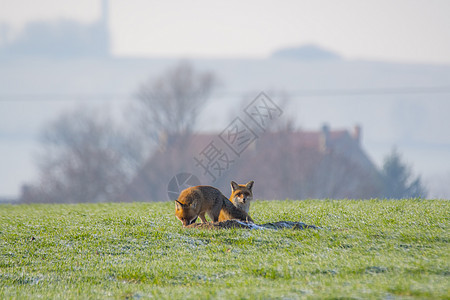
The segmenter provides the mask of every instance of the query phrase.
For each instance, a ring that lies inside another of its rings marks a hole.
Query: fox
[[[222,221],[233,219],[237,219],[242,221],[253,222],[252,218],[244,211],[238,208],[217,189],[211,186],[194,186],[186,189],[181,192],[177,200],[175,200],[176,209],[175,214],[178,219],[182,222],[183,226],[187,226],[196,222],[197,218],[200,217],[202,223],[206,223],[205,213],[209,216],[213,222]]]
[[[252,188],[254,183],[254,181],[250,181],[246,184],[244,185],[240,185],[233,181],[231,181],[231,188],[232,192],[230,197],[230,201],[238,208],[244,211],[248,214],[249,213],[250,205],[251,200],[253,200]]]

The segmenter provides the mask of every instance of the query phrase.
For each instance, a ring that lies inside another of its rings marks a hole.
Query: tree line
[[[138,89],[127,113],[124,117],[128,125],[121,124],[104,111],[83,107],[62,114],[43,129],[40,136],[40,150],[36,160],[39,175],[35,182],[24,184],[20,198],[21,203],[66,203],[122,201],[126,190],[152,156],[163,147],[183,147],[183,143],[194,131],[200,111],[210,98],[219,81],[216,75],[211,72],[195,70],[193,66],[187,62],[182,62],[160,75],[158,79],[145,81]],[[399,198],[426,197],[426,191],[419,176],[414,177],[411,168],[404,163],[398,151],[393,150],[385,159],[380,175],[382,188],[376,196],[386,198]],[[289,119],[283,123],[278,123],[272,126],[271,131],[294,130],[293,120]],[[286,181],[289,189],[295,189],[295,181]],[[351,182],[339,182],[342,187],[351,186]],[[323,197],[334,197],[332,189]],[[170,171],[163,165],[158,172]],[[341,169],[341,176],[345,176],[346,169]],[[315,183],[311,181],[309,188]]]

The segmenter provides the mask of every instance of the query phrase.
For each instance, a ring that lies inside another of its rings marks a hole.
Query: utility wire
[[[288,96],[297,97],[309,97],[313,96],[328,97],[353,96],[373,96],[382,95],[415,94],[450,94],[450,87],[405,87],[401,88],[378,88],[356,89],[329,89],[306,90],[294,91],[288,94]]]
[[[441,86],[439,87],[407,87],[385,88],[340,89],[317,89],[290,91],[286,91],[280,90],[282,94],[294,99],[293,100],[306,97],[331,97],[354,96],[377,96],[400,95],[413,95],[450,94],[450,86]],[[135,96],[131,94],[84,93],[54,93],[42,94],[38,93],[26,94],[8,94],[4,93],[0,95],[0,102],[23,101],[32,101],[36,102],[45,101],[124,101],[133,99]],[[219,92],[214,94],[212,98],[235,97],[241,97],[249,92]]]

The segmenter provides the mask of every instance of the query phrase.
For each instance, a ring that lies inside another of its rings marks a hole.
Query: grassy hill
[[[174,215],[174,203],[89,204],[69,205],[1,205],[0,213],[0,298],[56,298],[63,299],[114,298],[184,298],[188,299],[321,298],[431,298],[449,298],[450,250],[449,214],[450,202],[443,200],[409,200],[396,201],[380,200],[359,201],[347,200],[333,201],[256,201],[251,208],[251,215],[258,224],[283,220],[303,222],[320,226],[320,230],[309,229],[303,230],[249,230],[245,229],[215,230],[184,229]]]

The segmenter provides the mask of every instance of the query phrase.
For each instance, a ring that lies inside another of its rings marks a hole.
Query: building
[[[254,195],[257,199],[273,199],[340,198],[371,198],[381,195],[381,181],[379,172],[361,147],[361,128],[357,125],[351,130],[332,130],[325,124],[319,131],[286,130],[266,133],[260,136],[250,143],[242,153],[234,154],[220,138],[220,134],[196,134],[179,138],[165,139],[161,146],[141,169],[128,188],[125,197],[129,201],[157,201],[168,200],[168,183],[177,174],[184,173],[193,174],[204,184],[216,186],[228,195],[230,181],[245,182],[255,180]]]
[[[62,59],[85,58],[102,58],[110,56],[110,34],[108,26],[109,18],[109,6],[108,0],[101,0],[101,14],[98,20],[90,24],[85,24],[72,20],[65,19],[50,21],[36,21],[28,23],[16,39],[10,40],[7,26],[0,27],[0,57],[8,59],[19,59],[28,57],[37,58]]]

